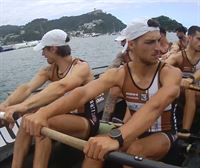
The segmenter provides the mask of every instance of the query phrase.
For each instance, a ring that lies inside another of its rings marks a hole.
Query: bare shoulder
[[[84,61],[78,60],[76,64],[74,66],[72,70],[72,73],[78,74],[82,76],[89,75],[87,74],[92,74],[91,68],[90,67],[88,63]]]
[[[165,61],[167,63],[172,65],[176,65],[181,63],[182,61],[182,54],[180,50],[179,52],[171,54]]]
[[[51,74],[51,73],[53,70],[53,66],[49,65],[50,66],[47,66],[39,70],[38,73],[40,75],[46,75]]]
[[[112,81],[118,84],[118,86],[122,86],[124,80],[125,74],[124,66],[123,65],[117,68],[113,68],[109,69],[104,73],[100,76],[100,78],[105,79],[109,81]]]
[[[167,63],[166,63],[164,67],[162,68],[161,75],[161,79],[171,79],[175,81],[180,82],[182,77],[182,74],[180,69],[173,66]]]
[[[76,66],[78,66],[89,67],[89,63],[85,61],[79,60],[78,60],[75,65]]]
[[[119,76],[124,74],[125,71],[124,70],[123,65],[117,68],[111,68],[106,71],[103,75],[117,75],[118,73]],[[118,76],[114,76],[112,77],[116,77]]]

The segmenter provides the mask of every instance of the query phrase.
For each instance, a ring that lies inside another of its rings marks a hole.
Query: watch
[[[110,138],[117,140],[119,143],[120,148],[122,145],[123,147],[124,139],[123,138],[120,130],[116,128],[115,128],[111,130],[108,135],[110,136],[108,137],[112,137]]]

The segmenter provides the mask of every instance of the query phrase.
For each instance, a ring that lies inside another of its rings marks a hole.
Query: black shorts
[[[140,137],[139,135],[139,138],[143,138],[151,135],[156,133],[160,133],[163,134],[169,139],[170,143],[170,149],[174,146],[174,142],[175,142],[177,138],[176,131],[161,131],[159,132],[147,132],[143,133]]]
[[[90,130],[89,137],[94,136],[98,133],[99,125],[100,124],[99,119],[97,113],[97,107],[96,102],[95,100],[91,100],[85,104],[84,108],[84,112],[82,113],[73,113],[73,114],[83,117],[87,119],[90,125]]]

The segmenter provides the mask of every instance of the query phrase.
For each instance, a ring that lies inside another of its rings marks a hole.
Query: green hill
[[[96,10],[82,15],[76,16],[65,16],[58,19],[52,20],[41,18],[36,19],[22,26],[8,25],[0,26],[0,44],[10,44],[17,43],[25,41],[40,40],[44,33],[48,31],[56,28],[64,30],[72,36],[80,36],[87,33],[98,33],[103,34],[117,32],[121,31],[126,25],[121,21],[111,14],[104,13],[102,10]],[[182,24],[165,16],[160,16],[155,18],[161,25],[163,27],[168,31],[173,31]]]
[[[48,31],[56,28],[61,29],[67,32],[73,36],[75,36],[87,33],[98,33],[103,34],[121,31],[125,26],[127,26],[114,16],[110,14],[105,13],[100,10],[95,10],[95,11],[84,14],[79,16],[62,17],[59,19],[51,20],[43,19],[45,18],[36,19],[30,22],[23,26],[13,26],[9,25],[5,26],[0,26],[0,39],[4,44],[15,43],[24,41],[39,40],[43,35],[45,33]]]

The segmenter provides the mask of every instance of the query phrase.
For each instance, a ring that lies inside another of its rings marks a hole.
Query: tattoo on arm
[[[117,97],[114,97],[110,94],[108,94],[105,104],[105,106],[102,118],[103,121],[109,121],[112,113],[114,112],[115,105],[117,100]]]

